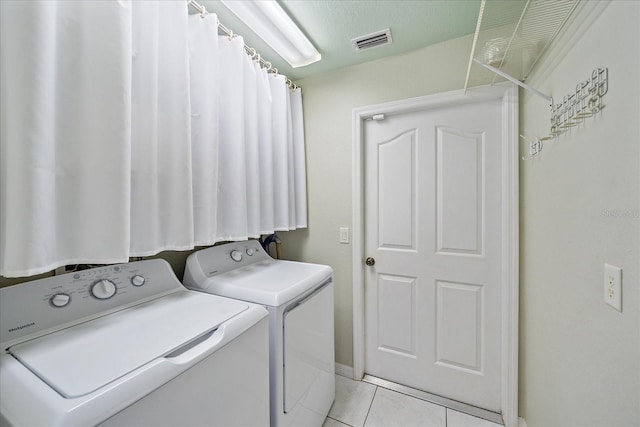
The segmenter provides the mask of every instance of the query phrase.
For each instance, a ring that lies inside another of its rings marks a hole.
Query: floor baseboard
[[[335,373],[338,375],[346,377],[352,379],[356,379],[352,376],[354,375],[354,371],[352,367],[345,365],[337,363],[335,363]]]

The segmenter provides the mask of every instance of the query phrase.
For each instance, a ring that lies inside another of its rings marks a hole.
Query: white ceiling
[[[407,52],[455,38],[474,33],[481,1],[477,0],[277,0],[281,6],[298,25],[320,52],[322,60],[306,67],[292,68],[273,51],[234,15],[217,0],[201,0],[200,4],[204,5],[209,12],[217,14],[220,22],[245,38],[245,44],[256,49],[262,56],[278,68],[279,72],[294,80],[360,63]],[[393,43],[357,53],[350,39],[385,29],[391,29]],[[190,13],[196,12],[191,8]]]

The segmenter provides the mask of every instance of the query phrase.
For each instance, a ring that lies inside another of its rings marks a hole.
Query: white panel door
[[[375,264],[365,269],[365,373],[496,412],[501,412],[501,326],[502,248],[501,187],[502,99],[433,108],[427,110],[388,116],[379,121],[367,121],[364,128],[365,257],[375,258]]]

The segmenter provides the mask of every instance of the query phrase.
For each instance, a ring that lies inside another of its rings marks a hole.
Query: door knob
[[[372,257],[367,257],[365,261],[365,264],[368,266],[373,266],[375,263],[375,259]]]

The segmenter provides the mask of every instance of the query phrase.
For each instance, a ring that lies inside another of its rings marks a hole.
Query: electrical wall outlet
[[[618,311],[622,312],[622,270],[619,268],[605,263],[604,274],[604,301]]]

